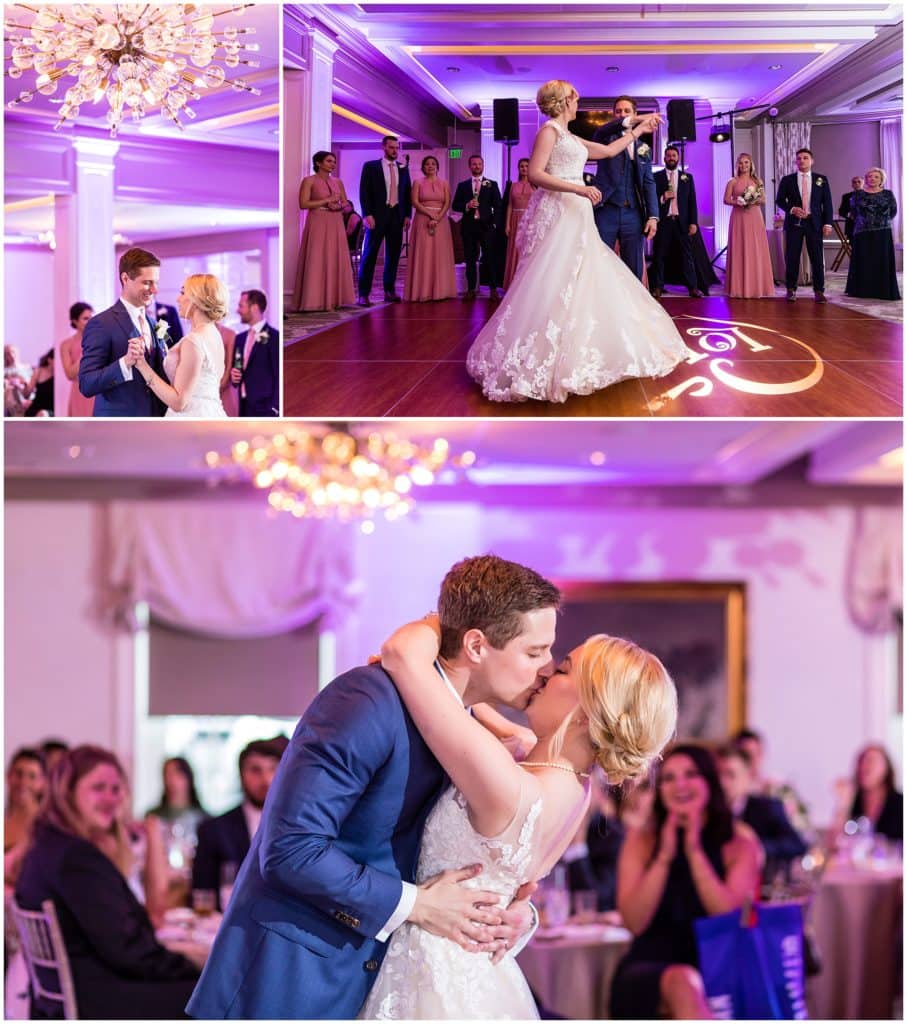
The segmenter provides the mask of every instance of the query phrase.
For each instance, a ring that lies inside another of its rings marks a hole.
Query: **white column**
[[[714,206],[714,245],[716,254],[727,245],[730,214],[730,207],[724,204],[723,200],[724,192],[727,182],[732,176],[729,153],[730,142],[711,144],[712,150],[712,162]],[[726,265],[723,256],[720,266]]]
[[[284,260],[284,296],[289,299],[295,279],[302,225],[298,202],[298,195],[301,179],[312,173],[311,156],[319,150],[331,148],[333,77],[333,59],[338,45],[318,30],[305,26],[302,31],[302,58],[305,69],[284,68],[284,130],[285,134],[284,161],[284,228],[283,232]]]
[[[120,144],[113,140],[76,139],[73,143],[76,159],[76,247],[78,292],[99,311],[111,306],[118,295],[114,236],[114,159]]]

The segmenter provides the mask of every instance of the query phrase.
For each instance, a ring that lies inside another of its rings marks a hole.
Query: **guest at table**
[[[766,742],[763,734],[748,728],[739,729],[730,740],[743,751],[749,759],[753,774],[753,792],[759,795],[773,797],[781,801],[788,819],[804,843],[811,845],[818,837],[815,829],[810,821],[808,808],[791,782],[767,774],[765,766],[766,758]]]
[[[406,301],[433,301],[456,297],[457,292],[452,238],[448,214],[451,202],[450,184],[439,176],[439,161],[433,156],[426,156],[422,161],[421,168],[423,176],[412,185],[411,196],[414,210],[409,240],[408,261],[404,295]]]
[[[763,211],[765,204],[764,184],[755,171],[750,153],[741,153],[737,160],[735,177],[728,181],[724,195],[724,204],[732,207],[728,233],[726,283],[725,290],[730,297],[770,297],[774,295],[774,282]]]
[[[163,792],[160,802],[147,812],[170,826],[178,825],[184,836],[191,840],[195,839],[198,827],[208,816],[200,802],[192,769],[188,761],[182,757],[171,757],[164,761],[162,769]]]
[[[887,177],[883,168],[873,167],[866,171],[863,189],[853,193],[851,203],[854,219],[852,251],[845,294],[855,297],[897,300],[901,298],[897,282],[895,254],[891,225],[892,218],[897,215],[897,203],[892,191],[883,187]]]
[[[39,751],[43,759],[46,774],[49,776],[54,767],[62,757],[69,751],[70,745],[63,740],[55,737],[46,739],[40,744]]]
[[[840,217],[844,218],[845,222],[845,237],[852,243],[854,222],[854,213],[851,202],[854,194],[863,188],[864,181],[862,176],[856,176],[851,179],[852,190],[843,194],[838,212]]]
[[[15,751],[8,764],[6,775],[7,788],[4,821],[4,852],[28,839],[45,790],[46,780],[43,760],[39,751],[33,748],[22,747]]]
[[[31,367],[20,362],[19,349],[14,345],[4,345],[4,416],[18,417],[23,415],[28,405],[28,383],[32,373]]]
[[[343,182],[332,177],[337,164],[336,154],[328,151],[317,151],[313,158],[314,174],[304,178],[300,186],[299,207],[307,212],[300,248],[296,278],[291,307],[295,311],[324,311],[355,303],[352,272],[342,211],[348,201]]]
[[[54,902],[70,964],[80,1019],[171,1019],[181,1016],[199,973],[201,958],[195,964],[178,952],[171,952],[157,942],[147,913],[131,891],[126,880],[130,857],[129,841],[118,821],[125,792],[125,776],[116,755],[97,746],[77,746],[55,768],[49,779],[47,798],[36,821],[33,840],[24,859],[15,898],[22,908],[36,911],[47,898]],[[55,1016],[59,1007],[36,998],[32,1007],[32,1016]]]
[[[85,302],[76,302],[69,309],[70,326],[74,329],[74,333],[61,341],[59,345],[60,360],[64,374],[72,384],[69,395],[67,415],[71,417],[93,416],[94,397],[87,398],[81,394],[78,384],[78,373],[82,352],[82,337],[85,326],[94,314],[93,308]]]
[[[903,840],[903,794],[896,789],[894,769],[891,759],[884,747],[877,744],[869,744],[862,749],[857,757],[853,781],[854,796],[849,809],[849,818],[855,821],[863,817],[869,819],[874,832],[893,840]]]
[[[29,403],[24,413],[25,417],[49,417],[54,415],[54,379],[55,353],[52,347],[40,359],[27,388],[27,392],[30,397]]]
[[[238,870],[247,853],[260,823],[263,805],[281,757],[289,742],[283,735],[267,740],[255,740],[246,745],[239,755],[239,770],[243,799],[242,803],[221,815],[202,822],[198,829],[198,843],[192,869],[192,890],[204,890],[217,892],[218,904],[222,866],[230,863]]]
[[[626,926],[635,936],[629,952],[617,968],[612,987],[611,1016],[616,1019],[654,1019],[663,1015],[676,1019],[711,1019],[698,966],[698,955],[693,924],[696,918],[734,911],[755,894],[761,865],[761,851],[755,835],[745,824],[735,822],[722,791],[714,758],[706,749],[689,743],[671,748],[657,769],[653,817],[644,829],[629,831],[618,863],[618,907]]]
[[[766,857],[764,878],[771,881],[779,871],[786,877],[792,861],[806,853],[807,847],[788,819],[781,801],[776,798],[755,794],[755,777],[749,757],[739,746],[731,743],[719,748],[718,755],[720,780],[728,803],[735,819],[748,825],[758,837]]]
[[[503,283],[504,291],[508,288],[514,276],[518,263],[518,254],[516,244],[516,239],[518,228],[533,193],[536,189],[529,181],[529,158],[521,158],[518,163],[518,182],[508,184],[503,200],[506,208],[505,220],[506,256]]]

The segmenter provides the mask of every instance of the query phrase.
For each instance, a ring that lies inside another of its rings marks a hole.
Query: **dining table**
[[[612,924],[567,922],[564,926],[553,928],[539,928],[530,942],[516,958],[537,999],[546,1009],[568,1019],[608,1019],[612,979],[618,964],[629,947],[633,935],[626,929]]]

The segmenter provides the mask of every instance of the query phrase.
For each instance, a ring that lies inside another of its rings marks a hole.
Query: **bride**
[[[535,691],[525,712],[536,740],[526,760],[516,763],[502,744],[456,701],[433,665],[439,650],[437,619],[404,625],[383,645],[382,660],[420,733],[453,782],[433,808],[424,830],[417,874],[418,883],[445,869],[478,863],[483,870],[464,884],[501,894],[499,906],[506,908],[522,883],[543,877],[556,864],[578,827],[590,801],[589,772],[597,762],[614,784],[642,774],[674,733],[677,713],[676,690],[659,659],[626,640],[598,635],[576,648]],[[359,1016],[382,1019],[525,1019],[539,1016],[529,988],[514,958],[475,952],[409,923],[394,931],[381,970]]]
[[[492,401],[544,400],[563,403],[570,393],[586,395],[626,378],[665,376],[690,355],[671,318],[612,250],[603,244],[594,223],[593,206],[602,200],[598,188],[583,184],[583,168],[589,160],[616,156],[644,132],[653,130],[659,120],[657,114],[641,118],[631,131],[607,146],[581,139],[567,131],[567,124],[576,117],[579,95],[568,82],[553,79],[539,89],[536,100],[541,111],[550,117],[537,134],[530,159],[529,180],[539,187],[524,214],[516,242],[519,259],[516,275],[500,306],[479,334],[467,355],[467,369]]]
[[[216,325],[228,312],[228,295],[225,285],[211,274],[194,274],[185,279],[177,301],[179,316],[191,322],[191,331],[167,352],[163,365],[167,380],[158,375],[147,362],[141,339],[130,344],[136,354],[136,368],[156,396],[168,407],[165,417],[227,418],[220,397],[220,382],[224,374],[224,344]]]

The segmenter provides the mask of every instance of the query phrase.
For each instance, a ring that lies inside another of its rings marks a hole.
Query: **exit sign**
[[[448,153],[449,159],[454,159],[461,158],[463,152],[462,148],[456,147],[450,147]]]

